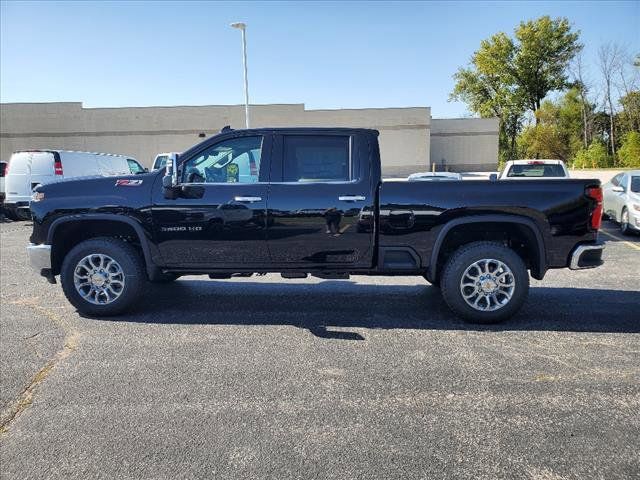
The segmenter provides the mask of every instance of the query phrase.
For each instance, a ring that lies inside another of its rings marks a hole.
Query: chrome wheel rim
[[[125,276],[122,267],[112,258],[107,255],[101,254],[92,254],[85,257],[78,262],[74,270],[74,284],[77,291],[85,301],[98,305],[104,305],[112,303],[120,297],[124,290],[125,282]]]
[[[622,212],[621,219],[621,228],[624,232],[628,227],[629,217],[628,211],[626,210]]]
[[[475,310],[482,311],[494,311],[502,308],[509,303],[515,290],[516,282],[512,271],[505,263],[495,259],[482,259],[473,263],[466,268],[460,282],[460,291],[466,303]]]

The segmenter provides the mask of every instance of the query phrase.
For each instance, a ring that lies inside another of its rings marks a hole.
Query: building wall
[[[227,124],[239,129],[244,126],[244,105],[218,106],[134,107],[116,108],[83,108],[82,103],[0,104],[0,159],[8,159],[13,151],[26,149],[47,148],[119,153],[137,158],[143,165],[150,166],[157,152],[182,151],[203,140],[200,135],[212,136]],[[481,144],[482,162],[495,164],[497,160],[497,125],[491,134],[492,123],[477,119],[453,120],[431,120],[430,107],[370,109],[306,110],[303,104],[251,105],[251,127],[334,126],[372,128],[379,130],[383,176],[401,176],[430,169],[430,157],[444,159],[447,164],[465,165],[473,161]],[[437,126],[438,138],[433,140],[432,123]]]
[[[437,170],[464,171],[493,171],[497,169],[498,151],[498,141],[499,123],[497,118],[464,118],[460,119],[433,119],[431,125],[431,148],[430,161],[435,164]]]

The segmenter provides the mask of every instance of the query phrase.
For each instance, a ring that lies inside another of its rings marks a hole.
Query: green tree
[[[608,155],[607,147],[602,143],[598,141],[593,141],[588,149],[582,149],[576,154],[573,166],[575,168],[603,168],[612,167],[613,165],[612,157]]]
[[[567,18],[552,19],[545,15],[537,19],[522,23],[514,30],[514,39],[502,32],[495,34],[481,42],[479,49],[472,56],[469,67],[459,69],[454,76],[455,85],[449,99],[464,101],[471,111],[483,117],[495,116],[500,119],[500,153],[502,159],[514,159],[517,155],[517,135],[522,128],[527,110],[533,113],[540,109],[543,100],[551,91],[560,90],[568,86],[566,71],[570,61],[582,47],[578,42],[579,32],[572,32]]]
[[[640,91],[636,90],[630,92],[619,99],[619,102],[623,109],[620,115],[621,119],[619,123],[624,131],[631,131],[640,132]]]
[[[550,92],[564,89],[569,86],[568,79],[566,72],[570,62],[581,49],[582,45],[578,41],[580,32],[572,32],[568,19],[564,18],[551,19],[548,15],[537,19],[521,23],[515,31],[515,36],[518,43],[513,58],[513,63],[507,66],[515,80],[517,86],[526,99],[528,107],[533,113],[541,107],[542,101]]]
[[[515,87],[513,80],[505,66],[513,61],[515,47],[512,40],[505,33],[499,33],[481,42],[480,49],[473,55],[470,68],[460,68],[454,76],[456,83],[450,96],[450,100],[459,100],[465,102],[471,111],[483,117],[498,117],[500,122],[500,135],[499,139],[501,156],[503,160],[509,160],[516,157],[516,139],[521,127],[526,107],[524,101]]]
[[[560,159],[566,162],[572,159],[576,152],[583,148],[581,137],[582,133],[582,113],[583,106],[579,90],[572,87],[557,103],[546,99],[536,113],[536,118],[538,122],[525,128],[520,137],[518,142],[520,153],[529,158],[547,158]]]
[[[636,131],[631,131],[626,134],[623,139],[622,145],[618,152],[619,158],[622,166],[631,168],[640,167],[640,133]]]

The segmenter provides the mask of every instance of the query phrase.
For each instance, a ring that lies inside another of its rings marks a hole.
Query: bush
[[[635,167],[640,167],[640,133],[633,131],[626,134],[623,139],[622,145],[618,152],[618,154],[621,166],[630,168]]]
[[[599,142],[592,142],[588,149],[582,149],[577,152],[574,158],[573,168],[604,168],[613,167],[613,160],[611,156],[609,156],[605,145]]]

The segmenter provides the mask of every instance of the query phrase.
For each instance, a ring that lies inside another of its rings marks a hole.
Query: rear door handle
[[[341,201],[362,201],[366,200],[366,197],[362,195],[341,195],[337,198]]]
[[[262,201],[262,197],[254,196],[237,196],[233,199],[237,202],[248,203],[253,203]]]

